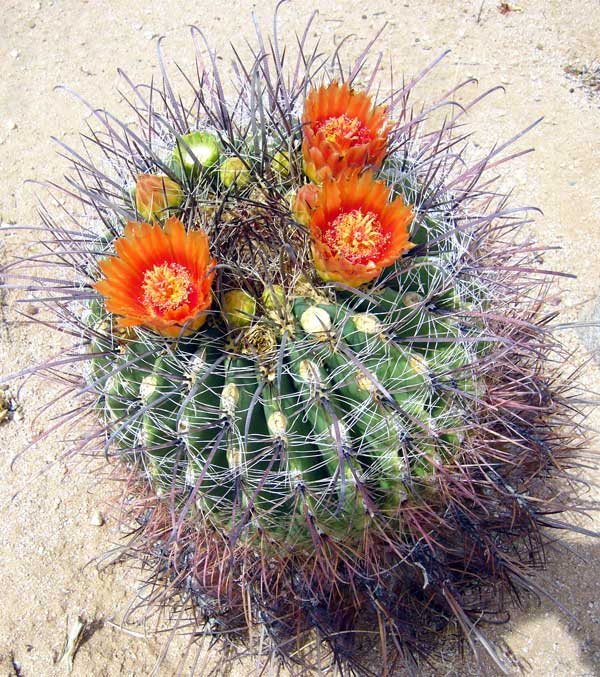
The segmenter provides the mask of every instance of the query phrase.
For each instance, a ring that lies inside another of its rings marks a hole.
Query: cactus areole
[[[395,89],[383,80],[375,86],[366,53],[348,67],[339,56],[327,63],[302,39],[298,51],[258,35],[260,48],[236,70],[241,77],[231,98],[211,51],[206,61],[201,31],[192,29],[199,63],[214,64],[185,78],[193,92],[174,92],[160,55],[164,86],[136,87],[130,100],[139,122],[128,127],[91,106],[99,131],[82,139],[86,151],[72,151],[72,175],[64,191],[80,200],[58,213],[42,208],[41,217],[52,252],[34,263],[50,267],[42,275],[47,306],[77,341],[56,363],[97,432],[81,431],[78,449],[106,456],[125,486],[122,507],[136,535],[130,554],[141,559],[153,585],[152,604],[187,608],[195,639],[208,632],[220,637],[229,657],[251,654],[256,662],[283,662],[294,675],[337,666],[341,674],[378,675],[413,669],[442,641],[442,629],[451,626],[477,652],[487,650],[501,671],[512,669],[485,636],[485,622],[506,619],[505,604],[541,589],[532,576],[545,560],[546,527],[570,528],[555,515],[579,504],[574,487],[561,484],[582,443],[571,386],[544,301],[553,277],[536,266],[537,249],[521,244],[528,211],[510,204],[491,180],[513,150],[491,138],[487,155],[475,158],[463,140],[468,82],[450,95],[465,99],[463,107],[436,100],[412,106],[414,84]],[[426,113],[447,103],[447,118],[437,127]]]

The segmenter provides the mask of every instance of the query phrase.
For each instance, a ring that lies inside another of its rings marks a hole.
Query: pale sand
[[[563,247],[545,256],[545,266],[578,273],[578,280],[561,283],[566,290],[561,305],[567,319],[589,319],[600,284],[600,147],[600,98],[591,98],[562,72],[567,62],[599,58],[600,6],[596,0],[519,0],[524,11],[501,15],[496,2],[436,0],[365,3],[302,1],[284,8],[280,33],[288,36],[301,27],[312,8],[321,9],[314,31],[328,50],[349,32],[358,36],[349,42],[349,53],[356,55],[363,40],[385,21],[390,24],[378,44],[397,69],[412,76],[448,46],[453,51],[416,92],[426,100],[468,76],[479,79],[478,93],[498,84],[505,86],[468,116],[482,149],[504,140],[541,115],[546,118],[518,147],[536,146],[536,153],[513,162],[507,170],[505,185],[515,189],[515,202],[542,208],[529,230],[544,244]],[[239,45],[252,34],[251,2],[214,3],[166,0],[162,2],[65,0],[36,2],[3,0],[0,15],[0,212],[4,222],[36,223],[35,192],[25,179],[60,180],[65,167],[48,138],[53,135],[77,147],[77,134],[83,127],[84,108],[53,87],[64,82],[97,105],[124,112],[116,91],[117,67],[123,67],[136,82],[158,75],[153,35],[165,35],[168,57],[189,68],[192,61],[188,24],[200,25],[227,61],[229,40]],[[13,674],[13,657],[24,677],[62,674],[64,669],[53,667],[53,657],[61,650],[66,617],[119,623],[136,589],[137,573],[121,565],[99,574],[94,565],[84,566],[120,537],[113,519],[101,528],[90,524],[92,513],[110,498],[110,487],[59,459],[65,447],[60,435],[32,448],[9,470],[11,457],[50,422],[48,416],[33,420],[40,401],[51,398],[53,388],[33,381],[19,393],[25,418],[1,427],[0,481],[0,665],[2,674]],[[600,675],[600,544],[590,539],[574,539],[575,555],[556,554],[553,566],[538,579],[579,619],[577,623],[546,602],[514,617],[500,632],[533,676]],[[74,676],[149,675],[160,653],[161,641],[132,637],[104,623],[76,653]],[[0,335],[0,373],[7,375],[55,352],[57,337],[39,328],[3,326]],[[492,668],[478,669],[450,657],[435,675],[495,674]],[[0,262],[24,251],[22,233],[1,235]],[[175,643],[158,674],[172,675],[183,643]],[[592,363],[581,376],[589,389],[598,387],[598,371]],[[258,19],[268,28],[273,3],[257,4]],[[586,346],[598,341],[597,330],[585,330]],[[4,316],[15,314],[11,307],[0,307]],[[14,501],[9,500],[16,490],[23,491]]]

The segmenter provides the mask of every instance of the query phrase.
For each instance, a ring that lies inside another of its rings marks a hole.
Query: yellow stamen
[[[182,265],[174,263],[163,263],[145,271],[142,286],[144,304],[148,306],[162,311],[173,310],[179,307],[188,301],[192,287],[192,280],[189,270]]]
[[[340,255],[354,263],[365,263],[369,260],[377,260],[390,238],[389,234],[383,233],[381,223],[376,215],[372,212],[363,213],[360,208],[349,212],[339,214],[325,234],[325,241],[335,253]]]
[[[351,145],[364,143],[368,142],[370,137],[368,129],[365,126],[358,118],[352,118],[345,114],[340,115],[342,116],[328,118],[317,127],[317,131],[323,131],[327,141],[330,143],[338,143],[343,140],[350,141]]]

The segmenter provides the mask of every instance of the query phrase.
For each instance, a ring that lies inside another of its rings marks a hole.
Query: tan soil
[[[302,28],[311,9],[321,10],[314,29],[326,51],[348,33],[357,35],[348,42],[349,53],[356,55],[363,40],[385,21],[389,24],[378,45],[399,71],[413,75],[447,47],[453,51],[416,92],[426,99],[471,75],[479,80],[478,93],[498,84],[505,86],[469,115],[480,149],[504,140],[541,115],[546,118],[518,147],[536,146],[536,154],[516,160],[507,171],[505,186],[515,188],[515,201],[543,209],[529,229],[545,245],[563,248],[545,256],[545,266],[577,273],[578,279],[560,283],[566,289],[560,308],[569,320],[590,320],[600,285],[600,119],[599,98],[593,98],[562,70],[571,62],[590,63],[599,56],[600,6],[597,0],[519,0],[522,10],[502,14],[493,0],[380,0],[376,2],[302,0],[284,8],[280,32],[285,37]],[[92,526],[94,510],[106,511],[111,489],[100,476],[79,471],[88,463],[64,463],[65,433],[56,435],[32,447],[10,468],[16,453],[52,422],[48,413],[36,418],[39,405],[59,392],[60,388],[32,380],[18,393],[24,416],[0,427],[0,673],[39,677],[65,672],[52,664],[62,647],[66,621],[81,615],[96,629],[75,656],[74,676],[151,675],[161,652],[161,639],[134,637],[116,629],[137,589],[138,572],[119,565],[100,573],[91,560],[119,540],[118,526],[109,515],[104,526]],[[60,180],[65,167],[49,140],[52,134],[77,147],[85,109],[54,87],[64,82],[95,104],[124,112],[116,91],[117,67],[123,67],[136,82],[158,74],[154,50],[155,35],[166,35],[167,54],[186,68],[192,64],[188,24],[199,24],[227,60],[229,40],[239,45],[253,33],[250,12],[254,6],[263,26],[269,27],[273,3],[186,1],[1,0],[0,21],[0,213],[5,224],[36,224],[35,187],[23,184],[26,179]],[[600,543],[576,537],[572,553],[549,552],[554,562],[538,581],[575,615],[575,621],[547,602],[514,615],[514,620],[498,631],[530,674],[542,677],[600,675]],[[0,325],[0,374],[8,374],[46,358],[59,348],[56,335],[37,327],[6,325]],[[0,235],[0,264],[28,250],[23,233],[7,231]],[[490,666],[479,668],[450,655],[435,675],[496,674]],[[598,345],[598,330],[588,329],[569,334],[579,358],[585,358],[585,346]],[[156,674],[174,675],[184,642],[176,641]],[[598,366],[592,361],[580,376],[586,388],[598,388]],[[3,319],[16,316],[11,299],[0,309]],[[599,474],[590,470],[585,475],[598,482]],[[255,674],[241,668],[238,674]]]

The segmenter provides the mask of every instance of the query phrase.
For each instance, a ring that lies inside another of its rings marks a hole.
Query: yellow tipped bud
[[[280,310],[284,307],[285,295],[283,287],[279,285],[275,285],[265,288],[261,298],[265,310],[270,311],[276,311]]]
[[[256,300],[243,290],[232,290],[224,293],[223,308],[223,312],[229,325],[236,328],[241,328],[250,325],[255,316],[256,306]]]
[[[224,186],[228,188],[234,184],[239,188],[249,185],[251,181],[251,174],[245,163],[239,157],[227,157],[220,166],[219,176]]]
[[[287,179],[290,174],[290,158],[288,153],[283,151],[278,151],[274,156],[271,162],[271,168],[274,174],[278,175],[282,179]]]

